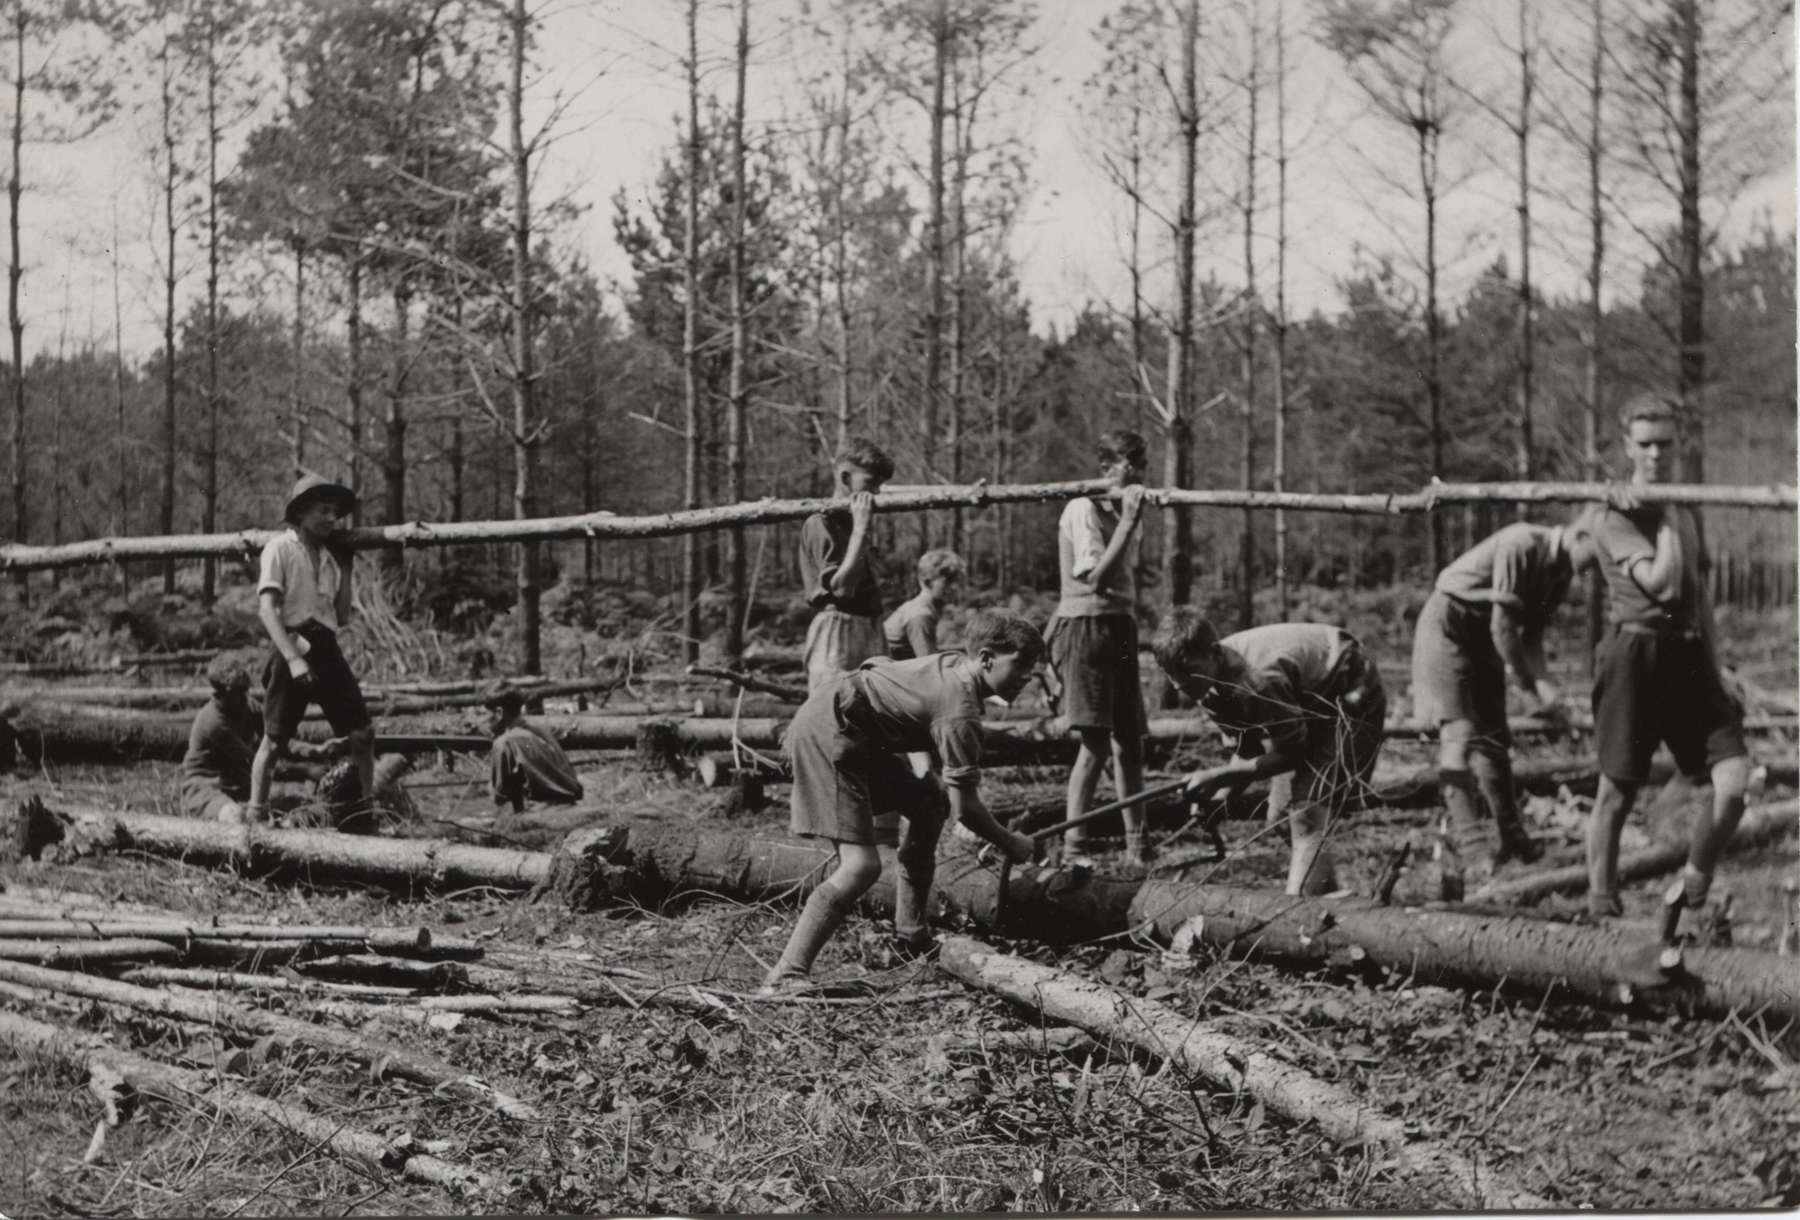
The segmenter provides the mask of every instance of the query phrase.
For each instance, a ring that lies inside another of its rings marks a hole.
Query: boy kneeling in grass
[[[983,615],[971,626],[967,652],[941,652],[907,661],[872,661],[827,683],[812,694],[795,717],[787,742],[794,774],[791,828],[795,834],[832,840],[838,867],[809,897],[780,959],[763,985],[765,994],[802,989],[820,950],[882,873],[873,825],[876,811],[894,810],[905,819],[897,854],[895,929],[903,949],[917,955],[932,944],[926,923],[937,843],[946,813],[940,786],[948,792],[948,813],[1020,864],[1033,859],[1032,839],[999,826],[979,799],[983,701],[992,695],[1010,701],[1023,689],[1045,648],[1040,632],[1025,619],[1005,612]],[[904,755],[920,751],[933,754],[937,779],[915,777]]]
[[[1174,683],[1195,699],[1222,731],[1241,735],[1234,759],[1220,766],[1196,771],[1188,779],[1188,794],[1196,799],[1237,788],[1255,778],[1272,778],[1267,819],[1272,825],[1286,817],[1292,839],[1287,894],[1322,894],[1335,888],[1335,875],[1326,842],[1331,827],[1372,773],[1382,740],[1386,703],[1378,669],[1355,638],[1336,626],[1290,622],[1256,627],[1219,639],[1212,624],[1196,608],[1175,607],[1153,642],[1153,652]]]

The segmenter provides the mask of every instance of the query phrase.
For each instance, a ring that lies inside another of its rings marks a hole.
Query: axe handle
[[[1029,836],[1035,840],[1041,840],[1101,817],[1184,789],[1187,781],[1185,776],[1149,788],[1090,810],[1078,817],[1061,822],[1034,832]]]

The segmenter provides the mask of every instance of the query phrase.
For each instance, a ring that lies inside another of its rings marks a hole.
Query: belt
[[[1620,632],[1640,635],[1696,641],[1703,639],[1702,633],[1698,629],[1680,626],[1672,622],[1651,622],[1629,621],[1615,624],[1615,629]]]

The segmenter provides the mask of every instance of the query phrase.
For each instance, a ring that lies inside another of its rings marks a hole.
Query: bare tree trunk
[[[174,125],[173,66],[166,31],[161,48],[161,132],[165,159],[163,197],[165,253],[162,274],[164,295],[163,326],[164,359],[163,376],[163,414],[164,438],[160,525],[165,532],[174,532],[177,436],[175,314],[177,216],[176,209],[177,168]],[[175,592],[176,564],[170,560],[163,567],[163,591],[166,596]]]
[[[1425,211],[1425,249],[1427,358],[1426,383],[1432,478],[1441,478],[1444,474],[1442,404],[1443,394],[1441,367],[1442,321],[1438,298],[1437,218],[1438,170],[1437,148],[1440,132],[1434,120],[1425,120],[1418,125],[1419,171]],[[1445,528],[1441,514],[1432,513],[1430,517],[1430,533],[1432,570],[1441,571],[1448,561]]]
[[[1596,482],[1605,478],[1600,453],[1601,422],[1603,415],[1601,372],[1604,315],[1601,296],[1606,245],[1602,167],[1604,151],[1601,139],[1604,103],[1606,48],[1604,0],[1590,0],[1592,39],[1588,87],[1589,103],[1586,153],[1588,177],[1588,217],[1590,233],[1590,251],[1587,280],[1585,363],[1584,477]],[[1597,663],[1597,650],[1605,625],[1605,588],[1600,572],[1591,569],[1587,575],[1586,623],[1587,667],[1591,675]]]
[[[387,524],[406,521],[406,483],[407,477],[406,436],[408,425],[406,398],[410,356],[408,351],[411,289],[402,282],[396,285],[392,294],[394,313],[394,338],[384,427],[383,468],[383,519]],[[390,548],[382,552],[381,565],[385,571],[398,572],[403,566],[403,552],[398,548]]]
[[[363,270],[361,251],[353,250],[348,272],[348,302],[347,335],[348,363],[346,392],[349,411],[347,428],[348,440],[348,485],[361,497],[361,462],[363,439],[363,401],[362,380],[363,358],[362,276]]]
[[[525,0],[513,0],[510,12],[508,111],[509,149],[513,182],[512,251],[512,376],[514,471],[513,510],[516,521],[535,516],[537,422],[532,273],[530,263],[532,228],[530,185],[531,147],[526,144],[523,123],[524,70],[531,23]],[[519,672],[536,675],[542,671],[540,650],[539,545],[527,539],[518,546],[516,572],[519,620]]]
[[[1199,0],[1188,0],[1181,17],[1182,69],[1180,112],[1180,200],[1175,236],[1177,323],[1170,340],[1169,421],[1164,460],[1164,484],[1169,487],[1187,487],[1190,473],[1192,436],[1195,294],[1196,193],[1198,126],[1197,42],[1199,35]],[[1168,525],[1164,555],[1165,583],[1170,604],[1181,605],[1189,601],[1192,575],[1192,542],[1188,507],[1177,506],[1163,513]]]
[[[115,197],[112,216],[112,249],[111,254],[114,344],[113,361],[113,379],[117,476],[117,534],[122,537],[129,532],[129,475],[128,456],[132,448],[127,442],[122,333],[122,303],[120,285],[120,249],[117,204]],[[121,590],[129,588],[129,574],[125,563],[117,565]]]
[[[1287,344],[1289,321],[1286,306],[1287,215],[1287,145],[1285,5],[1276,5],[1275,72],[1277,203],[1276,267],[1274,334],[1274,425],[1271,485],[1277,494],[1287,490]],[[1274,509],[1275,569],[1278,621],[1288,621],[1290,604],[1288,556],[1288,524],[1285,509]]]
[[[306,252],[305,242],[297,237],[292,242],[294,261],[294,295],[293,300],[291,406],[293,434],[292,449],[294,472],[296,479],[305,467],[311,416],[306,403],[306,386],[304,370],[305,328],[304,296]]]
[[[1246,492],[1255,487],[1257,366],[1256,351],[1258,337],[1260,302],[1257,292],[1254,253],[1254,231],[1256,187],[1257,126],[1259,106],[1260,25],[1254,15],[1250,18],[1246,94],[1247,107],[1246,128],[1245,184],[1242,205],[1245,290],[1241,356],[1242,401],[1241,408],[1242,438],[1240,484]],[[1255,623],[1255,512],[1247,508],[1242,512],[1239,563],[1239,627],[1246,630]]]
[[[1533,286],[1531,266],[1532,236],[1531,186],[1529,154],[1535,79],[1529,18],[1530,0],[1518,0],[1519,108],[1515,127],[1518,161],[1519,278],[1517,316],[1518,369],[1516,381],[1517,423],[1515,477],[1523,482],[1534,478],[1534,440],[1533,433],[1535,340]]]
[[[23,273],[20,234],[22,187],[22,158],[26,81],[26,51],[27,7],[23,2],[14,4],[15,78],[11,132],[11,163],[8,184],[9,222],[8,319],[11,343],[12,445],[12,486],[14,538],[21,546],[29,542],[26,478],[26,411],[25,370],[22,341],[24,324],[20,308],[20,287]],[[28,600],[29,578],[23,572],[16,577],[22,601]]]
[[[1679,112],[1676,117],[1679,158],[1678,174],[1679,246],[1677,265],[1679,308],[1679,343],[1678,390],[1684,411],[1686,434],[1681,475],[1684,481],[1695,483],[1704,481],[1705,407],[1702,397],[1706,374],[1706,341],[1703,270],[1704,238],[1701,213],[1701,106],[1699,76],[1701,31],[1698,0],[1675,0],[1680,78]]]
[[[731,357],[727,427],[727,502],[738,503],[745,499],[748,335],[745,275],[746,175],[745,123],[747,70],[749,54],[749,0],[739,0],[732,134],[733,205],[730,224]],[[748,607],[746,535],[742,526],[729,530],[725,655],[733,664],[742,654]]]
[[[691,510],[700,506],[702,441],[701,428],[698,338],[698,206],[700,163],[698,31],[698,0],[689,0],[687,8],[688,54],[687,58],[688,128],[686,145],[685,222],[683,247],[684,310],[683,321],[683,363],[685,434],[684,469],[684,507]],[[690,663],[698,659],[701,629],[700,598],[702,587],[701,539],[691,535],[682,539],[684,659]]]
[[[214,6],[209,3],[204,6],[206,71],[205,100],[208,167],[207,188],[208,227],[207,236],[207,270],[206,400],[207,437],[203,483],[202,529],[209,534],[217,529],[219,487],[219,447],[222,404],[219,371],[219,302],[218,145],[220,137],[217,98],[218,71],[217,54],[217,29]],[[210,607],[217,591],[217,561],[202,561],[202,599]]]
[[[950,234],[951,292],[948,344],[949,369],[946,402],[947,421],[948,477],[951,483],[962,482],[963,420],[967,333],[967,215],[968,164],[971,154],[975,103],[963,97],[962,61],[959,55],[951,63],[953,95],[951,116],[954,157],[950,202]],[[949,549],[965,554],[964,511],[959,507],[951,509]]]
[[[942,393],[943,343],[946,286],[945,143],[946,111],[945,98],[952,51],[948,0],[933,0],[931,29],[933,48],[932,100],[929,118],[929,206],[927,230],[928,311],[925,330],[926,360],[921,442],[922,476],[929,482],[940,478],[937,462],[937,432]],[[932,540],[931,523],[928,515],[920,520],[923,545],[929,547]]]

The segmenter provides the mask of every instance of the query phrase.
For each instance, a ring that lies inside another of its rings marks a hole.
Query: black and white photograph
[[[0,367],[0,1134],[0,1218],[201,1216],[1743,1213],[1800,1209],[1800,529],[1795,23],[1789,0],[0,0],[0,151],[7,279]]]

